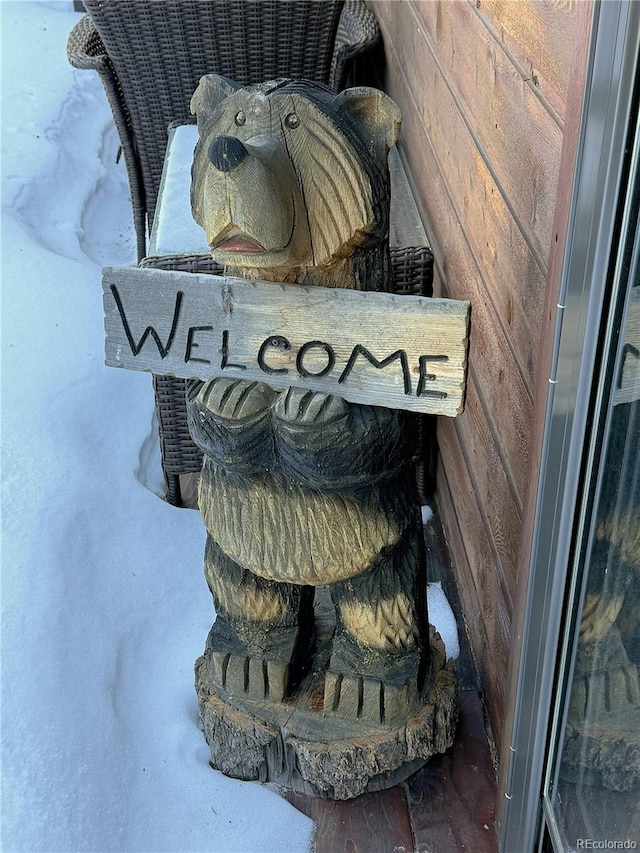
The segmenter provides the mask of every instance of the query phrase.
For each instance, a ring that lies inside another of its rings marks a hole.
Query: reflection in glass
[[[567,849],[640,849],[640,411],[640,287],[634,287],[625,332],[620,344],[620,368],[612,403],[608,432],[603,445],[605,455],[585,571],[585,581],[569,702],[561,746],[559,776],[552,791],[555,817]]]

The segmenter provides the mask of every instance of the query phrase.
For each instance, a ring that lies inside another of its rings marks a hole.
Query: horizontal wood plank
[[[315,799],[292,793],[288,795],[289,802],[316,822],[315,853],[336,853],[341,850],[350,853],[387,853],[391,851],[413,851],[414,847],[405,790],[401,785],[387,790],[364,795],[348,801],[332,801]]]
[[[440,421],[438,432],[438,439],[441,450],[441,462],[447,465],[447,483],[456,485],[455,505],[464,546],[467,552],[467,560],[483,612],[489,619],[495,611],[498,623],[503,625],[511,620],[512,602],[507,584],[500,570],[500,564],[493,539],[478,501],[479,496],[469,470],[468,460],[463,449],[457,427],[451,422]]]
[[[548,262],[562,140],[562,131],[544,106],[524,81],[510,59],[499,47],[480,19],[466,2],[436,3],[411,3],[414,16],[414,29],[424,32],[424,42],[448,83],[452,97],[456,102],[477,142],[478,151],[489,165],[534,253],[545,267]]]
[[[306,287],[148,268],[113,267],[103,270],[106,342],[105,351],[107,365],[186,378],[224,376],[264,382],[275,389],[294,387],[340,396],[350,401],[426,413],[454,416],[462,411],[467,357],[469,304],[458,301],[320,287]]]
[[[437,498],[443,517],[468,627],[498,742],[503,732],[510,658],[514,599],[522,594],[520,550],[525,497],[529,480],[529,445],[533,420],[533,393],[539,370],[540,337],[548,321],[549,307],[545,303],[550,252],[557,239],[554,219],[564,122],[573,112],[566,95],[574,72],[570,70],[577,40],[585,38],[578,25],[580,3],[542,0],[468,0],[395,3],[373,2],[381,24],[388,63],[387,89],[403,110],[402,143],[423,210],[435,260],[434,293],[468,299],[473,304],[466,409],[460,421],[440,423]]]
[[[532,402],[530,390],[517,364],[508,339],[496,316],[492,303],[488,296],[475,258],[467,243],[463,225],[457,217],[432,150],[424,143],[419,120],[412,114],[405,123],[407,151],[417,184],[429,189],[424,198],[425,211],[430,223],[435,223],[433,251],[442,275],[445,295],[469,301],[472,306],[469,363],[474,365],[478,386],[487,409],[486,417],[497,437],[502,460],[522,502],[527,476],[527,451]]]
[[[560,120],[564,119],[577,25],[578,0],[517,0],[472,0],[473,7],[503,43],[514,59],[525,71],[526,76],[532,85],[548,103]]]
[[[463,610],[481,684],[486,694],[489,714],[496,743],[501,743],[504,717],[511,638],[511,614],[495,567],[497,563],[496,556],[478,510],[472,485],[458,447],[454,430],[441,430],[439,434],[441,457],[438,472],[438,506],[457,579]]]
[[[494,825],[496,793],[495,775],[483,722],[483,711],[480,699],[474,691],[467,690],[459,694],[460,724],[455,743],[447,753],[435,757],[406,783],[410,814],[415,840],[415,849],[424,853],[455,853],[460,850],[475,853],[497,853],[497,842]]]
[[[484,284],[511,344],[517,363],[529,387],[533,386],[545,284],[545,269],[539,266],[516,222],[490,170],[482,157],[436,65],[422,60],[423,67],[419,78],[406,76],[416,71],[411,64],[412,56],[427,55],[420,43],[420,35],[406,15],[399,24],[401,38],[390,47],[389,58],[394,83],[392,90],[403,111],[403,145],[411,160],[421,156],[425,143],[420,138],[421,127],[436,158],[458,220],[464,223],[464,234],[482,275]],[[425,199],[433,193],[433,187],[418,185]],[[436,245],[441,234],[436,233],[433,240]],[[409,127],[416,129],[409,138]]]
[[[501,659],[493,660],[494,653],[484,626],[480,621],[480,617],[476,617],[479,624],[474,624],[469,633],[472,644],[475,664],[477,669],[484,702],[487,710],[487,723],[491,737],[497,745],[501,743],[504,732],[505,702],[504,691],[499,685],[497,680],[507,678]],[[464,613],[472,612],[479,613],[478,604],[467,591],[461,597]],[[459,566],[460,555],[451,547],[451,555],[455,571],[461,583],[465,583],[465,573]],[[447,506],[451,496],[445,490],[439,493],[438,507],[445,513],[449,513]],[[468,607],[475,607],[475,611],[468,611]]]
[[[470,363],[474,366],[480,395],[486,410],[485,415],[498,440],[498,449],[509,478],[515,484],[518,500],[522,500],[526,478],[528,443],[532,403],[531,389],[516,360],[510,340],[495,313],[492,302],[488,297],[477,262],[465,239],[466,235],[447,196],[434,158],[424,157],[418,168],[424,182],[437,189],[431,194],[427,205],[430,215],[437,218],[442,249],[442,280],[440,295],[464,297],[472,304],[472,332],[470,342]]]
[[[458,420],[456,433],[463,448],[468,469],[485,526],[498,559],[495,570],[500,572],[507,595],[507,603],[510,609],[516,598],[518,583],[517,570],[519,554],[519,542],[522,520],[522,508],[513,484],[510,483],[502,463],[497,442],[488,423],[479,397],[474,372],[471,371],[468,378],[465,411]]]

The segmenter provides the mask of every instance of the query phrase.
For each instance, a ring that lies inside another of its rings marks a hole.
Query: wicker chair
[[[74,67],[95,70],[103,82],[120,138],[128,174],[139,260],[146,255],[147,228],[151,229],[161,178],[169,124],[190,121],[189,101],[201,75],[214,71],[245,85],[279,77],[297,77],[327,83],[338,90],[346,83],[350,60],[375,44],[380,34],[374,17],[360,0],[161,0],[84,0],[87,12],[70,33],[67,48],[68,59]]]
[[[140,265],[169,269],[216,273],[222,272],[209,256],[193,255],[145,257],[161,182],[169,126],[190,121],[189,101],[201,75],[214,71],[244,84],[286,76],[325,82],[337,90],[352,82],[354,61],[366,55],[380,38],[376,19],[360,0],[128,0],[85,0],[86,14],[69,35],[67,50],[72,66],[97,71],[104,85],[117,127],[128,173]],[[177,506],[183,505],[180,476],[198,474],[203,456],[191,440],[186,423],[185,381],[165,376],[153,376],[167,501]],[[431,295],[433,256],[427,246],[393,249],[394,292]],[[428,419],[421,417],[418,426],[423,435],[417,467],[419,485],[424,492],[428,477]]]

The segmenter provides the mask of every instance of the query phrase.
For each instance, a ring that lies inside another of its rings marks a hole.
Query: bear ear
[[[350,115],[357,125],[363,128],[369,135],[372,141],[378,144],[387,153],[397,141],[399,135],[401,122],[401,112],[397,105],[389,96],[377,89],[366,87],[354,87],[343,91],[336,96],[333,103],[344,113]]]
[[[190,107],[191,113],[196,115],[199,128],[201,128],[219,104],[242,86],[218,74],[208,74],[200,78],[199,84],[191,98]]]

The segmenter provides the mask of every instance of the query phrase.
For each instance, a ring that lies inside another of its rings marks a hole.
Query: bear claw
[[[298,424],[316,424],[332,422],[346,416],[348,412],[348,405],[343,399],[332,395],[296,388],[289,388],[286,392],[279,395],[275,406],[275,414],[280,420]]]

